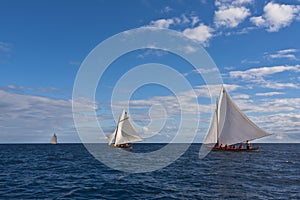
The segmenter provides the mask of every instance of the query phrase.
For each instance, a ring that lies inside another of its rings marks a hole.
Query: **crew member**
[[[247,139],[246,143],[246,147],[248,151],[250,148],[250,143]]]

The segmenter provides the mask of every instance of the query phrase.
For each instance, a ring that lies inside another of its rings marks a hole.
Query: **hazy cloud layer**
[[[286,88],[299,88],[299,85],[295,82],[277,82],[280,80],[274,80],[270,78],[272,74],[273,75],[278,73],[289,72],[299,73],[300,71],[300,65],[295,65],[291,66],[288,65],[284,66],[276,66],[266,67],[254,68],[243,71],[233,71],[229,72],[229,76],[234,79],[242,79],[242,81],[250,82],[263,88],[283,89]]]
[[[0,110],[1,108],[0,121],[1,130],[0,137],[0,142],[28,142],[26,143],[37,142],[46,143],[50,141],[50,136],[56,131],[60,140],[68,140],[71,142],[79,142],[73,123],[72,108],[72,100],[57,99],[46,97],[27,94],[23,94],[0,90]],[[85,111],[87,107],[95,109],[94,105],[86,101],[79,106]]]

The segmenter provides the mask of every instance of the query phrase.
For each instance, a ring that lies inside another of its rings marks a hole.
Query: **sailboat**
[[[143,140],[134,128],[132,124],[129,119],[129,118],[125,109],[123,109],[118,121],[117,126],[114,132],[107,137],[109,141],[108,143],[109,145],[113,145],[114,147],[123,148],[131,148],[133,147],[129,144],[135,142],[139,142]]]
[[[258,150],[260,147],[250,147],[249,141],[264,137],[269,135],[271,135],[259,127],[246,116],[239,108],[234,102],[222,84],[221,92],[216,104],[216,107],[209,131],[205,140],[203,144],[215,144],[212,150],[229,150],[240,151]],[[240,148],[236,148],[235,145],[246,141],[247,147],[245,148],[240,145]]]
[[[57,144],[57,137],[55,133],[54,133],[50,142],[50,144]]]

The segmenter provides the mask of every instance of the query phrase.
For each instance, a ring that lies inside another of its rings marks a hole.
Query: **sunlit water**
[[[200,144],[193,144],[187,152],[174,163],[158,171],[139,174],[128,174],[111,169],[102,164],[90,155],[82,145],[78,144],[40,145],[32,144],[30,145],[0,145],[0,199],[119,199],[238,199],[300,199],[300,144],[260,144],[261,150],[257,152],[212,152],[205,158],[200,160],[198,156]],[[162,144],[136,144],[133,151],[149,151],[160,148]]]

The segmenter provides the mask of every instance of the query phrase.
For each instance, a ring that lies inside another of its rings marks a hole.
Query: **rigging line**
[[[119,121],[119,123],[128,119],[130,118],[128,117],[125,118]]]

